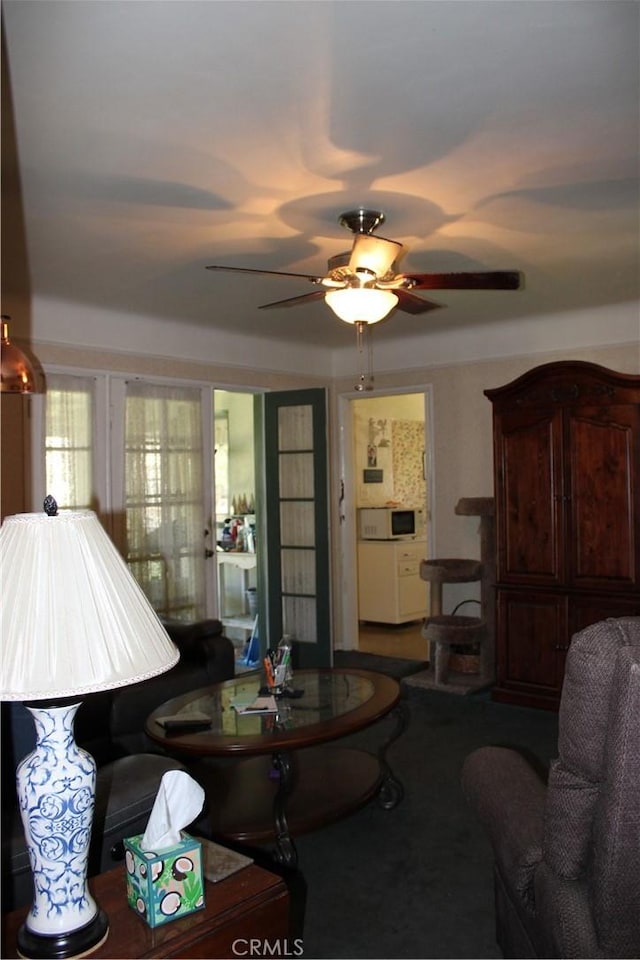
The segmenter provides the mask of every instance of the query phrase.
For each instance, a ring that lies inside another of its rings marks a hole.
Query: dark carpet
[[[459,782],[463,759],[478,746],[492,744],[516,747],[543,770],[557,753],[557,716],[550,712],[493,703],[487,694],[466,696],[406,688],[405,695],[411,716],[409,727],[389,750],[388,761],[406,789],[403,801],[393,811],[384,811],[375,801],[340,822],[298,838],[299,863],[307,883],[304,960],[338,958],[499,958],[501,954],[495,940],[491,847],[464,799]],[[372,728],[348,739],[350,743],[374,751],[393,726],[388,717]]]
[[[426,669],[428,665],[427,661],[405,659],[378,655],[352,650],[336,650],[334,654],[334,666],[339,668],[364,669],[384,673],[397,679],[401,679],[419,671]]]

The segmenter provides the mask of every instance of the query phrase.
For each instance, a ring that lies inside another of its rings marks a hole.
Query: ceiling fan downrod
[[[338,219],[339,224],[354,234],[365,234],[370,235],[379,226],[385,221],[385,215],[380,211],[358,208],[358,209],[345,212],[340,215]]]

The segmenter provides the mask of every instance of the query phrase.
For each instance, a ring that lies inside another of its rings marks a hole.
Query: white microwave
[[[416,508],[390,507],[380,507],[376,508],[361,508],[358,512],[358,535],[361,540],[380,540],[413,539],[422,533],[424,524],[424,510]]]

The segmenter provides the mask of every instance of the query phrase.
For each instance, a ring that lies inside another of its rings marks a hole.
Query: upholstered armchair
[[[546,786],[521,754],[506,748],[482,747],[465,760],[462,777],[464,793],[486,828],[493,846],[497,939],[505,958],[640,958],[640,616],[598,622],[574,635],[569,649],[559,714],[558,758],[552,762]]]

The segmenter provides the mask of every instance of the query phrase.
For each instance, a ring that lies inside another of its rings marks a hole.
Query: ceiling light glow
[[[351,324],[362,322],[369,324],[373,324],[383,320],[398,303],[398,296],[391,291],[371,288],[354,288],[350,287],[332,291],[325,294],[325,302],[341,320]]]

